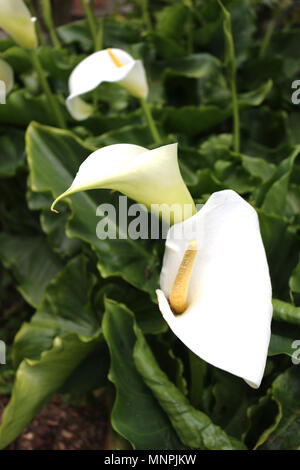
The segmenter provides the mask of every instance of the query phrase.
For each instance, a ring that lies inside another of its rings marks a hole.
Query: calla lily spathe
[[[163,204],[168,206],[177,205],[171,213],[171,223],[181,221],[185,204],[190,210],[189,216],[195,212],[195,206],[192,198],[183,180],[178,166],[177,149],[177,144],[166,145],[153,150],[149,150],[140,146],[129,144],[115,144],[100,149],[91,154],[81,165],[70,188],[56,199],[52,206],[52,210],[58,201],[77,192],[85,190],[103,188],[117,190],[148,207],[155,204]]]
[[[31,16],[30,12],[25,4],[22,0],[0,0],[0,27],[9,35],[21,46],[25,48],[32,49],[36,48],[38,44],[34,23],[34,20]]]
[[[3,81],[5,85],[5,94],[7,95],[11,90],[13,86],[14,82],[14,75],[12,67],[5,61],[1,59],[0,60],[0,81]]]
[[[67,106],[70,113],[76,120],[84,120],[90,116],[93,108],[82,100],[80,96],[93,90],[99,86],[102,82],[112,82],[117,83],[128,91],[134,96],[138,98],[146,98],[148,94],[148,87],[147,80],[143,64],[140,60],[134,60],[132,56],[121,49],[113,48],[99,51],[94,53],[86,58],[77,65],[70,76],[69,83],[70,96],[67,99]]]
[[[255,210],[234,191],[225,190],[213,194],[197,214],[185,221],[170,228],[167,238],[164,258],[160,281],[161,289],[157,291],[159,306],[164,318],[177,337],[194,353],[209,363],[244,379],[251,386],[256,388],[260,385],[264,372],[270,336],[270,326],[272,314],[272,297],[270,277],[265,252],[260,233],[258,218]],[[198,248],[188,285],[186,310],[181,315],[175,315],[170,307],[169,300],[177,272],[187,247],[191,240]],[[182,235],[178,236],[178,229]]]

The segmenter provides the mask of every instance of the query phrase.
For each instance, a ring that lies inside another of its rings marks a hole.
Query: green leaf
[[[186,6],[182,3],[179,3],[166,7],[158,11],[157,15],[156,31],[163,36],[174,39],[178,41],[184,32],[185,22],[187,15],[187,10]]]
[[[2,57],[5,61],[9,63],[14,70],[15,73],[20,74],[28,71],[32,69],[32,63],[29,55],[26,50],[20,47],[14,45],[14,46],[9,48],[3,53]]]
[[[141,126],[133,125],[135,126],[126,126],[116,130],[112,130],[97,137],[92,137],[87,139],[87,143],[96,147],[101,147],[109,145],[116,144],[122,142],[130,143],[135,145],[139,145],[148,148],[153,144],[153,138],[147,125]]]
[[[65,44],[70,45],[76,44],[80,46],[81,50],[88,52],[92,50],[93,46],[93,41],[90,32],[89,26],[87,20],[81,20],[79,21],[73,22],[66,25],[61,26],[57,28],[57,32],[62,39]]]
[[[103,23],[103,48],[112,47],[118,47],[122,49],[128,49],[129,45],[137,43],[141,40],[142,22],[137,19],[132,19],[126,18],[126,20],[122,19],[115,18],[104,16],[101,20]]]
[[[11,93],[8,97],[5,106],[0,106],[0,124],[25,127],[33,120],[46,124],[55,125],[56,121],[49,106],[45,95],[35,96],[30,95],[26,89],[22,89]],[[57,103],[65,117],[69,119],[66,109],[59,102]]]
[[[207,53],[198,53],[196,54],[190,55],[182,58],[165,61],[161,61],[156,64],[155,71],[157,74],[159,70],[160,71],[165,73],[169,70],[181,76],[200,79],[207,77],[212,77],[213,74],[220,73],[222,65],[218,59],[212,55]]]
[[[181,108],[165,107],[162,113],[161,119],[168,132],[179,132],[189,136],[193,136],[210,130],[220,124],[232,115],[232,106],[230,103],[226,108],[213,105],[202,105],[198,107],[192,106],[182,106]],[[239,95],[238,100],[239,107],[242,109],[249,106],[259,106],[268,94],[272,86],[272,82],[270,81],[255,90]]]
[[[117,194],[101,190],[93,192],[81,192],[66,200],[72,211],[72,216],[68,221],[66,232],[69,237],[75,237],[89,243],[99,258],[99,269],[103,277],[120,276],[133,285],[153,295],[158,282],[158,273],[159,261],[156,256],[152,254],[152,244],[148,241],[141,240],[137,242],[130,239],[108,239],[100,240],[96,234],[96,226],[99,221],[96,215],[96,209],[101,202],[108,202],[117,207],[118,201]],[[30,183],[32,192],[45,193],[52,193],[53,199],[63,192],[71,183],[82,161],[95,150],[85,144],[68,131],[63,131],[33,123],[27,131],[27,149],[30,172]],[[117,227],[119,218],[109,217],[111,225]]]
[[[157,334],[167,332],[168,327],[159,310],[157,304],[152,301],[146,293],[118,280],[118,283],[106,283],[98,293],[104,308],[104,302],[106,298],[119,302],[119,303],[126,302],[126,306],[135,313],[135,318],[138,325],[145,334]]]
[[[85,338],[80,339],[77,334],[70,333],[54,339],[52,348],[42,353],[40,360],[24,359],[19,367],[17,371],[11,399],[2,416],[2,422],[0,430],[0,448],[2,449],[8,446],[21,432],[30,422],[33,418],[51,398],[55,391],[59,389],[77,366],[79,365],[95,346],[97,340],[88,340]]]
[[[25,158],[24,132],[19,130],[14,129],[6,129],[4,134],[0,136],[0,146],[1,150],[0,157],[0,178],[6,178],[15,175],[16,171],[24,166]]]
[[[278,404],[279,414],[276,423],[276,427],[272,426],[269,430],[267,440],[258,448],[265,450],[299,450],[300,434],[300,416],[299,412],[300,402],[299,388],[300,378],[300,369],[298,366],[294,366],[279,376],[277,378],[273,383],[271,391],[271,397]]]
[[[213,394],[215,399],[215,403],[212,411],[211,416],[215,423],[222,427],[228,434],[238,439],[242,439],[245,432],[248,428],[249,423],[247,417],[247,410],[251,402],[253,402],[257,396],[257,392],[250,388],[245,382],[240,380],[239,378],[218,369],[214,369],[213,374],[216,379],[216,383],[213,387]]]
[[[269,182],[259,190],[258,195],[257,204],[260,205],[264,212],[276,215],[284,215],[284,211],[286,206],[289,182],[295,160],[299,153],[300,148],[296,147],[292,154],[286,159],[281,162],[274,175]],[[263,197],[262,205],[260,202]]]
[[[60,260],[50,249],[44,237],[40,236],[28,236],[14,235],[3,232],[0,235],[0,258],[5,267],[11,270],[18,284],[18,289],[21,293],[27,302],[36,307],[41,301],[46,288],[49,283],[62,268],[62,264]]]
[[[288,282],[292,271],[297,262],[298,248],[298,240],[296,235],[290,228],[288,221],[278,216],[267,214],[258,209],[258,213],[262,237],[266,252],[269,265],[274,297],[277,298],[288,298],[289,296]]]
[[[294,270],[290,279],[289,283],[290,289],[294,292],[298,294],[300,294],[300,256],[298,264]],[[300,307],[299,310],[300,312]],[[300,316],[300,313],[299,314]]]
[[[55,392],[61,389],[70,376],[70,382],[65,386],[78,382],[78,375],[84,377],[80,371],[80,363],[92,355],[95,348],[102,338],[100,330],[100,316],[91,303],[91,293],[96,281],[94,276],[89,272],[87,260],[81,256],[70,261],[63,270],[48,287],[42,303],[30,322],[23,325],[16,337],[13,350],[13,361],[18,366],[11,399],[4,413],[0,433],[0,447],[4,448],[17,437]],[[99,372],[99,378],[101,380],[108,364],[105,356],[103,362],[98,362]],[[90,384],[97,384],[97,369],[93,368],[93,382],[89,376],[85,376]]]
[[[225,432],[219,427],[213,424],[209,417],[202,412],[192,407],[187,399],[177,387],[171,382],[163,371],[159,367],[141,331],[135,325],[135,332],[137,340],[134,350],[134,361],[139,372],[157,400],[168,416],[182,443],[190,448],[197,449],[215,449],[222,450],[243,449],[245,448],[243,444],[227,436]]]
[[[174,39],[164,36],[156,32],[152,32],[148,33],[146,39],[150,42],[151,46],[153,44],[157,52],[160,59],[165,59],[167,60],[185,56],[185,50],[183,46]]]
[[[71,332],[88,337],[96,336],[99,332],[100,324],[100,315],[96,313],[91,304],[90,300],[90,296],[96,282],[95,276],[89,272],[87,259],[82,255],[72,259],[47,287],[44,297],[38,309],[32,318],[30,323],[24,323],[19,331],[14,345],[13,356],[15,364],[19,364],[24,358],[37,359],[44,350],[51,346],[53,340],[56,336]]]
[[[121,436],[130,441],[134,449],[153,450],[159,450],[164,449],[169,450],[182,448],[180,443],[167,417],[158,404],[136,369],[133,358],[133,351],[136,340],[134,329],[134,316],[125,306],[107,299],[105,303],[106,309],[103,319],[102,327],[104,336],[109,348],[111,357],[111,366],[109,374],[109,378],[114,384],[116,388],[116,398],[111,417],[113,427]]]
[[[275,320],[272,324],[272,332],[268,352],[268,356],[274,356],[280,354],[284,354],[291,357],[295,354],[295,340],[299,340],[297,339],[300,338],[300,327],[286,323],[278,322]]]
[[[261,180],[262,184],[269,180],[273,176],[275,169],[275,165],[268,162],[262,158],[249,156],[245,155],[241,155],[242,164],[246,171],[252,176]]]

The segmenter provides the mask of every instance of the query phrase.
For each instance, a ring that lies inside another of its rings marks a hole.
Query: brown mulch
[[[103,450],[105,447],[105,439],[107,431],[107,420],[105,407],[103,402],[99,402],[98,407],[86,406],[75,406],[66,404],[61,396],[57,395],[43,409],[21,435],[8,448],[8,450]],[[0,398],[0,417],[8,400],[5,396]]]

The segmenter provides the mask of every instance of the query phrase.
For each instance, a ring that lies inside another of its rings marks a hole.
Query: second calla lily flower
[[[249,385],[256,388],[260,385],[264,372],[270,336],[270,325],[272,314],[272,297],[270,277],[256,211],[234,191],[224,190],[213,194],[197,214],[183,222],[172,226],[168,234],[160,283],[162,289],[157,291],[159,306],[164,318],[177,337],[194,353],[209,363],[246,380]]]
[[[36,48],[38,43],[33,20],[29,11],[23,0],[0,0],[0,27],[8,34],[22,47],[30,49]]]
[[[115,144],[98,150],[93,153],[82,163],[70,188],[56,199],[52,206],[52,211],[58,201],[79,191],[103,188],[117,190],[140,203],[144,204],[148,207],[155,205],[163,205],[169,207],[170,211],[167,215],[171,223],[181,221],[184,215],[189,216],[195,212],[195,206],[192,198],[183,180],[179,169],[177,155],[177,144],[167,145],[151,150],[133,144]]]
[[[76,66],[71,75],[69,81],[69,86],[70,94],[67,100],[67,106],[71,115],[78,120],[83,120],[90,116],[92,112],[92,108],[79,97],[95,89],[103,82],[113,82],[117,83],[128,91],[134,96],[138,98],[146,98],[148,93],[148,86],[145,71],[141,60],[134,60],[132,56],[126,52],[120,49],[112,48],[114,49],[107,49],[96,52],[86,58]]]
[[[7,95],[11,90],[13,86],[14,80],[14,75],[12,67],[5,61],[1,59],[0,60],[0,81],[3,81],[5,85],[5,95]]]

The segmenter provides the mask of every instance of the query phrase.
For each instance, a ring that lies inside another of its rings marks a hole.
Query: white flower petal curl
[[[52,205],[52,209],[57,202],[67,196],[83,190],[103,188],[117,190],[148,207],[155,204],[171,207],[175,204],[173,217],[177,221],[182,220],[185,204],[190,211],[186,216],[190,215],[195,212],[195,206],[192,198],[181,176],[178,164],[177,153],[177,144],[170,144],[151,150],[133,144],[115,144],[100,149],[92,153],[81,165],[70,188],[56,199]]]
[[[2,80],[5,84],[5,91],[6,95],[10,92],[13,86],[14,82],[14,73],[12,67],[5,61],[1,59],[0,60],[0,80]]]
[[[120,49],[112,48],[111,51],[122,65],[122,67],[117,67],[107,50],[103,50],[93,53],[78,64],[73,71],[69,80],[69,86],[70,94],[67,100],[67,105],[70,112],[73,117],[78,120],[87,119],[84,113],[80,118],[80,114],[74,110],[76,98],[95,89],[103,82],[112,82],[117,83],[134,96],[138,98],[146,98],[148,93],[148,86],[145,71],[141,60],[134,60],[130,54]]]
[[[272,314],[272,295],[270,277],[264,248],[261,238],[257,214],[253,208],[236,193],[230,189],[213,194],[197,214],[184,222],[171,227],[168,236],[160,281],[161,289],[157,291],[159,307],[165,319],[176,336],[192,351],[207,362],[242,378],[252,387],[258,388],[263,376],[270,337],[270,326]],[[197,241],[198,251],[189,284],[188,295],[188,307],[183,314],[175,316],[170,307],[168,300],[177,272],[188,243],[191,239]],[[178,235],[184,227],[185,235],[178,239]]]
[[[8,34],[21,46],[25,48],[32,49],[36,48],[38,44],[37,36],[35,30],[34,22],[32,20],[30,12],[23,0],[0,0],[0,27]]]

